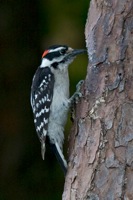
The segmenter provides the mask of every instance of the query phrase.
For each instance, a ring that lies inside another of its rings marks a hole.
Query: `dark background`
[[[55,1],[35,0],[19,0],[15,1],[11,0],[1,0],[0,3],[0,200],[39,200],[46,199],[51,200],[61,199],[64,183],[64,176],[55,158],[51,153],[47,147],[45,161],[42,161],[40,150],[40,143],[36,134],[33,122],[33,118],[30,103],[30,90],[32,78],[36,68],[40,65],[41,59],[40,59],[44,49],[53,44],[66,44],[74,48],[85,48],[84,29],[87,16],[88,6],[88,1],[78,0],[59,0]],[[71,94],[74,92],[76,83],[81,79],[84,79],[86,74],[87,59],[86,55],[80,55],[74,62],[70,68]],[[65,131],[68,135],[70,127],[70,119]],[[65,147],[68,145],[68,138],[66,135]],[[67,148],[65,148],[66,158],[67,156]]]

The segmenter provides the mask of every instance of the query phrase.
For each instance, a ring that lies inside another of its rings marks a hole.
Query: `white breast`
[[[66,104],[66,101],[68,101],[69,95],[69,80],[68,73],[59,73],[55,79],[54,89],[52,105],[51,106],[51,112],[53,113],[51,113],[53,117],[56,121],[58,123],[59,123],[63,120],[60,120],[61,117],[61,119],[65,117],[66,113],[67,113],[66,110],[65,106],[62,106]]]
[[[64,138],[64,127],[67,119],[68,109],[66,106],[69,98],[69,82],[68,71],[65,72],[61,72],[57,74],[55,74],[55,80],[53,98],[52,103],[50,109],[50,113],[48,131],[48,135],[50,136],[51,140],[57,140],[61,148]]]

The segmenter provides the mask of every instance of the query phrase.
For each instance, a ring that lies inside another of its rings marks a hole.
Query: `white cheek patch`
[[[42,61],[41,66],[40,64],[40,68],[43,68],[51,66],[52,64],[56,62],[59,63],[61,60],[62,62],[63,56],[59,56],[61,57],[54,58],[53,60],[48,60],[47,58],[43,58]]]
[[[42,64],[41,62],[40,68],[44,68],[45,67],[50,66],[51,62],[51,61],[45,58],[42,59]]]

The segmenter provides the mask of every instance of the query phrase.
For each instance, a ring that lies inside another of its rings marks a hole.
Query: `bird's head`
[[[72,49],[72,48],[65,45],[54,45],[45,50],[42,56],[42,64],[41,62],[40,68],[49,67],[54,70],[58,69],[63,70],[69,66],[69,65],[75,58],[78,54],[81,54],[86,52],[86,50],[82,49]]]

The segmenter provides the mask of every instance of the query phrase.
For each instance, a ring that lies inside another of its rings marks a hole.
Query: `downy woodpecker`
[[[38,68],[33,78],[31,90],[31,105],[33,110],[34,120],[36,131],[38,136],[41,143],[41,150],[42,158],[44,161],[45,151],[45,142],[47,142],[52,148],[60,164],[63,169],[64,173],[66,173],[67,167],[67,163],[64,157],[63,152],[64,132],[64,128],[67,118],[67,113],[75,98],[75,97],[79,95],[79,92],[75,92],[73,96],[69,99],[69,82],[68,67],[70,63],[74,60],[77,55],[86,52],[82,49],[76,50],[78,49],[73,49],[65,45],[54,45],[45,50],[42,56],[42,60],[41,64]]]

